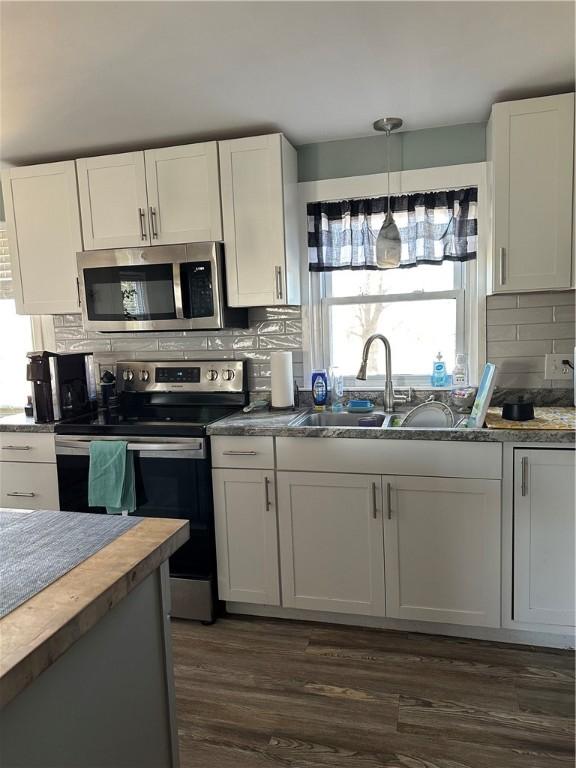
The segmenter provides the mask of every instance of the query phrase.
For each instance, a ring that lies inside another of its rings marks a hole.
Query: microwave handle
[[[182,295],[182,290],[180,270],[180,262],[175,262],[172,264],[173,276],[173,280],[174,300],[176,315],[176,319],[184,319]]]

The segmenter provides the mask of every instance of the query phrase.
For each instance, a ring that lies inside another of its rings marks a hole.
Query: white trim
[[[545,631],[529,631],[524,629],[503,627],[499,628],[449,624],[430,621],[420,621],[334,613],[305,609],[297,609],[233,602],[226,602],[227,613],[261,617],[269,617],[292,620],[316,622],[410,632],[417,632],[433,635],[445,635],[453,637],[467,638],[497,642],[524,644],[566,649],[575,647],[574,637],[570,632],[556,633]]]
[[[487,184],[487,164],[483,162],[396,172],[390,174],[390,194],[394,195],[474,186],[478,188],[478,250],[477,259],[466,263],[465,335],[468,340],[468,351],[469,374],[471,383],[477,382],[486,360],[486,276],[487,250],[489,243],[489,202]],[[322,308],[318,306],[321,297],[311,292],[308,264],[307,225],[306,205],[311,202],[385,195],[387,173],[360,176],[304,182],[298,184],[301,254],[301,279],[304,381],[310,381],[313,359],[320,361],[325,368],[327,361],[322,359],[323,340],[320,320]],[[312,315],[316,322],[310,322]]]

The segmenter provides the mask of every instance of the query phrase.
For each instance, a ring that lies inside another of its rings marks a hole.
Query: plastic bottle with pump
[[[443,359],[441,352],[439,352],[436,359],[433,364],[433,371],[431,379],[431,383],[432,387],[444,387],[447,383],[447,376],[446,365]]]

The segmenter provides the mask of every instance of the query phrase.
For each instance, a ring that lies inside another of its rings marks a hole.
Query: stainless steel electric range
[[[135,460],[137,516],[187,519],[190,523],[190,539],[170,559],[173,616],[210,622],[215,619],[217,607],[217,590],[210,450],[206,426],[240,409],[248,402],[243,361],[176,361],[148,362],[129,361],[116,363],[118,405],[111,409],[56,425],[56,452],[61,510],[106,513],[104,508],[88,507],[89,448],[91,440],[126,440]]]

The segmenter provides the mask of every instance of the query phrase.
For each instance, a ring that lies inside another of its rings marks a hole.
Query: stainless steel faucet
[[[385,376],[384,401],[384,411],[393,413],[394,409],[395,398],[392,380],[391,346],[387,338],[381,334],[374,334],[366,340],[363,350],[361,365],[356,378],[359,380],[366,380],[367,376],[367,367],[369,354],[372,343],[378,339],[383,342],[385,349],[385,363],[386,367]]]

